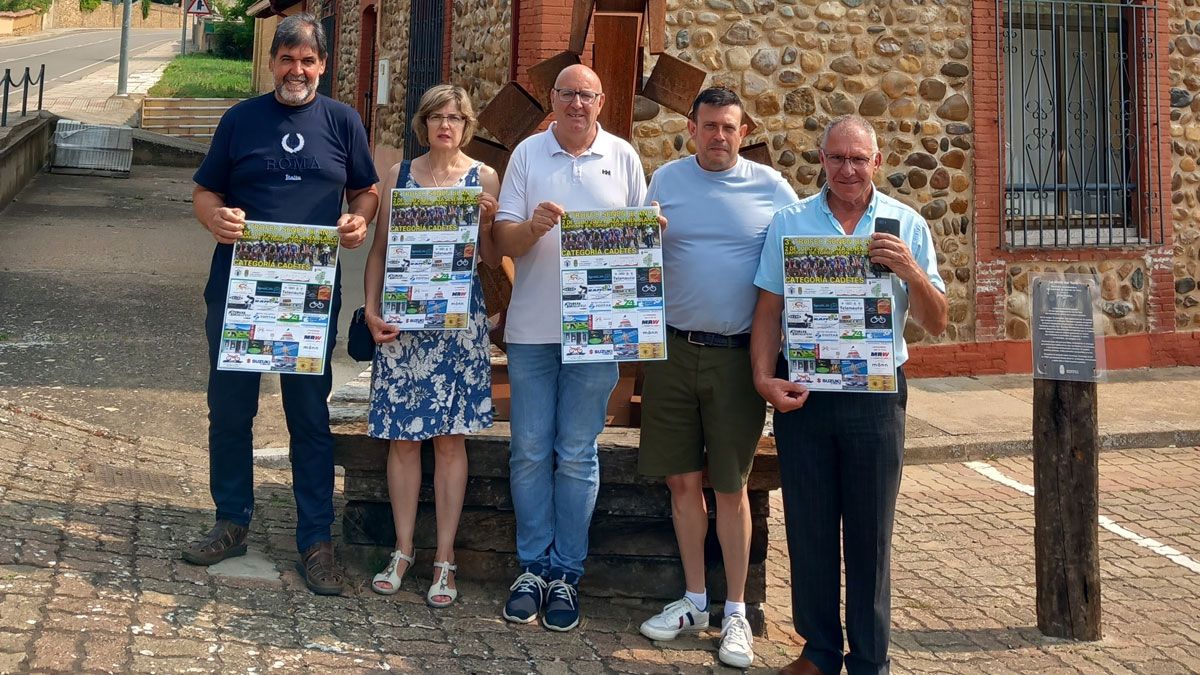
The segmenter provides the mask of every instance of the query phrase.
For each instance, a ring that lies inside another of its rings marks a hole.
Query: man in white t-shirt
[[[639,469],[645,475],[664,476],[672,497],[672,514],[685,576],[686,595],[643,623],[639,631],[655,640],[670,640],[682,633],[706,630],[709,625],[709,604],[706,589],[704,544],[710,522],[703,487],[703,468],[715,493],[717,534],[720,541],[727,587],[718,658],[729,666],[746,669],[753,661],[752,637],[743,598],[748,572],[751,529],[747,482],[765,419],[765,403],[754,388],[749,352],[750,330],[757,292],[753,279],[773,212],[798,200],[795,192],[778,171],[738,156],[738,150],[746,129],[740,97],[728,88],[713,87],[700,92],[693,104],[688,125],[697,154],[662,165],[653,175],[647,199],[658,201],[673,226],[663,236],[664,276],[668,339],[668,360],[646,364]]]
[[[560,72],[552,93],[554,121],[549,130],[531,136],[517,146],[506,169],[493,233],[499,250],[515,261],[516,276],[506,322],[506,337],[511,396],[511,440],[510,479],[516,522],[517,555],[523,571],[513,584],[502,615],[511,622],[532,623],[540,617],[545,628],[565,632],[579,623],[578,586],[588,548],[588,532],[598,490],[599,468],[596,440],[604,425],[607,402],[619,377],[616,363],[563,364],[560,342],[560,246],[556,228],[565,211],[642,206],[646,193],[644,171],[631,144],[602,130],[596,120],[605,100],[599,77],[588,67],[574,64]]]

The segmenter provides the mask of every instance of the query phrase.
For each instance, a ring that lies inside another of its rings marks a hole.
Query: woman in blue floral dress
[[[391,440],[387,468],[387,479],[396,532],[396,548],[387,567],[373,578],[372,589],[387,596],[397,591],[414,558],[413,534],[422,477],[420,447],[423,440],[432,438],[435,451],[434,483],[437,535],[433,582],[426,596],[428,605],[446,607],[458,597],[454,582],[454,542],[462,508],[467,478],[465,436],[493,425],[487,319],[479,275],[475,275],[466,330],[403,331],[383,321],[380,311],[390,215],[390,197],[381,198],[375,234],[365,269],[366,320],[378,347],[373,365],[371,405],[368,426],[369,436]],[[393,166],[385,185],[403,188],[469,186],[481,186],[478,259],[496,267],[500,261],[490,230],[496,213],[500,179],[493,169],[468,157],[461,149],[472,137],[476,122],[468,93],[460,87],[439,84],[424,94],[411,125],[420,142],[431,149],[427,154]]]

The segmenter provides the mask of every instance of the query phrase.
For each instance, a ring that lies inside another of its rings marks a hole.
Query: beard
[[[306,78],[299,78],[285,77],[276,84],[275,93],[279,100],[288,105],[301,105],[309,101],[315,94],[317,87],[317,82]],[[302,82],[304,85],[303,90],[297,90],[289,87],[288,84],[298,84]]]

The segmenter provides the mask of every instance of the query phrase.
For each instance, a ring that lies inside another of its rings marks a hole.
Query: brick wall
[[[528,89],[531,83],[528,77],[528,68],[567,49],[571,26],[572,1],[568,0],[519,0],[517,34],[513,37],[515,44],[516,81]],[[588,40],[581,60],[590,66],[592,46],[590,30]]]
[[[914,348],[913,371],[931,374],[954,374],[1029,371],[1029,361],[1014,345],[1028,354],[1028,323],[1012,315],[1013,280],[1031,268],[1103,275],[1137,269],[1138,279],[1145,278],[1145,290],[1132,303],[1136,316],[1112,322],[1110,361],[1128,367],[1200,363],[1200,344],[1190,336],[1175,337],[1175,231],[1171,218],[1171,194],[1161,176],[1170,176],[1173,159],[1168,130],[1170,122],[1169,91],[1164,85],[1158,92],[1157,111],[1152,103],[1144,136],[1157,140],[1159,165],[1147,168],[1154,179],[1147,188],[1155,193],[1143,206],[1164,217],[1164,242],[1153,246],[1100,249],[1007,250],[1002,247],[1004,156],[1006,139],[1002,138],[1004,62],[998,47],[995,3],[991,0],[974,0],[972,10],[973,119],[975,134],[975,241],[977,266],[975,295],[976,317],[975,344],[940,345]],[[1161,1],[1153,29],[1159,67],[1158,82],[1169,82],[1170,63],[1166,47],[1170,42],[1167,2]],[[1130,329],[1145,335],[1125,335]]]

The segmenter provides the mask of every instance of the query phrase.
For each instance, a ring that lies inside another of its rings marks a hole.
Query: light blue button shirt
[[[776,213],[769,227],[754,282],[759,288],[778,295],[784,295],[784,281],[782,259],[782,238],[786,236],[845,236],[846,232],[828,206],[825,189],[821,192],[782,209]],[[894,218],[900,222],[899,238],[908,245],[917,264],[923,268],[932,284],[944,294],[947,289],[937,267],[936,254],[930,229],[921,215],[910,207],[874,189],[868,208],[853,230],[854,236],[864,236],[874,233],[875,218]],[[907,319],[909,306],[907,285],[894,276],[893,290],[895,294],[894,343],[897,366],[908,360],[908,348],[903,336],[903,328]]]

